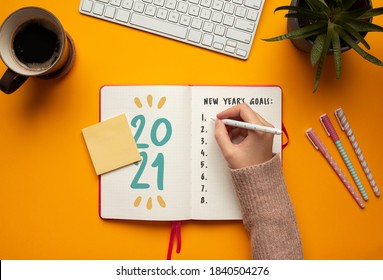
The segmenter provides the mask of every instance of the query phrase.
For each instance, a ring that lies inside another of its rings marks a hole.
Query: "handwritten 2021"
[[[150,188],[150,183],[140,182],[141,177],[147,167],[148,160],[148,155],[146,151],[142,149],[148,149],[150,144],[160,147],[166,145],[171,138],[173,130],[172,131],[172,126],[169,120],[165,118],[160,118],[154,121],[152,126],[150,129],[150,139],[151,143],[142,143],[139,141],[143,131],[147,128],[147,124],[146,119],[144,115],[137,115],[132,119],[131,124],[136,130],[134,137],[138,148],[142,150],[140,152],[142,159],[137,172],[131,183],[131,188],[136,189],[146,189]],[[160,152],[156,156],[154,160],[151,165],[152,168],[157,168],[157,186],[158,190],[164,190],[164,179],[165,161],[164,154]],[[159,139],[158,133],[160,126],[164,126],[165,132],[161,137],[161,139]]]

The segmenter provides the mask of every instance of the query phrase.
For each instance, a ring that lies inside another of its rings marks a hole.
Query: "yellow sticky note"
[[[118,116],[93,125],[83,129],[82,130],[83,135],[97,175],[99,175],[130,164],[141,160],[139,152],[131,131],[126,115],[124,114]]]

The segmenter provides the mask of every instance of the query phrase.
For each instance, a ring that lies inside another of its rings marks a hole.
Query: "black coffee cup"
[[[59,20],[50,11],[35,7],[27,7],[16,11],[9,16],[4,22],[0,29],[0,56],[8,68],[4,74],[0,81],[0,89],[4,92],[9,94],[16,90],[30,77],[36,77],[46,79],[56,78],[65,75],[70,69],[74,61],[75,51],[73,40],[63,28]]]

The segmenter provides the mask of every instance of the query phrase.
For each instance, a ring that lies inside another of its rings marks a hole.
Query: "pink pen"
[[[306,135],[315,148],[316,149],[320,151],[321,153],[326,159],[338,176],[357,203],[362,209],[366,207],[362,199],[352,186],[350,182],[349,182],[344,174],[339,167],[326,148],[312,128],[310,128],[306,131]]]

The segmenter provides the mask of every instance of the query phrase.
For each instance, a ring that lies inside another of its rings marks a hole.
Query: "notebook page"
[[[133,164],[102,175],[100,183],[100,212],[102,218],[123,219],[154,220],[173,220],[190,219],[190,118],[190,107],[188,87],[172,86],[104,86],[101,91],[101,120],[103,120],[125,112],[129,122],[139,150],[142,160],[138,165]]]
[[[282,125],[281,96],[281,90],[279,87],[227,86],[193,86],[192,91],[192,185],[192,195],[193,219],[242,219],[240,209],[228,168],[226,162],[214,137],[214,122],[210,119],[216,116],[216,114],[234,105],[245,102],[249,105],[277,128],[281,129]],[[274,135],[273,152],[277,153],[281,152],[282,135]]]

